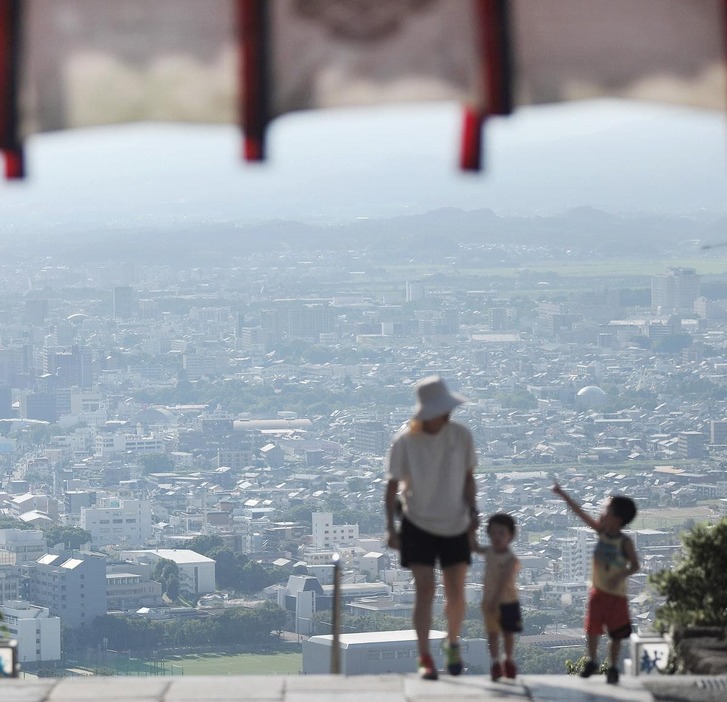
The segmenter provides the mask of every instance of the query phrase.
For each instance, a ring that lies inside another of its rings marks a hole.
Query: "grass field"
[[[720,517],[709,506],[695,506],[693,507],[667,507],[659,509],[647,509],[641,510],[632,524],[632,528],[639,529],[667,529],[676,526],[681,526],[691,519],[696,523],[719,521]]]
[[[272,652],[270,653],[239,653],[235,654],[211,653],[166,657],[162,660],[154,661],[134,658],[119,661],[117,668],[118,674],[132,676],[166,675],[249,675],[298,674],[302,667],[302,653]]]
[[[247,653],[226,655],[222,654],[207,654],[196,656],[191,656],[169,659],[170,663],[181,667],[185,675],[225,675],[229,674],[246,675],[298,674],[302,668],[302,653],[282,653],[258,654]]]

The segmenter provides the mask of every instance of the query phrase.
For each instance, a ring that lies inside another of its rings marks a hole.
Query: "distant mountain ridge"
[[[372,259],[384,261],[435,254],[441,256],[453,255],[463,247],[481,247],[504,251],[518,245],[552,250],[567,249],[574,255],[605,257],[667,257],[701,249],[701,245],[727,241],[727,217],[695,217],[656,215],[616,215],[589,207],[579,207],[555,216],[499,216],[490,209],[465,210],[454,208],[441,208],[423,214],[377,219],[364,219],[344,225],[328,226],[281,220],[242,225],[221,221],[195,221],[118,224],[104,229],[43,236],[36,244],[26,241],[23,248],[26,254],[42,251],[64,261],[133,261],[152,264],[195,262],[200,265],[272,250],[287,252],[356,250],[369,253]]]

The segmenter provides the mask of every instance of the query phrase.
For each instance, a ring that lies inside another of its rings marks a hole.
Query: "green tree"
[[[200,554],[209,557],[209,553],[214,549],[217,549],[223,547],[223,541],[221,537],[217,535],[200,535],[191,539],[187,546],[187,548]]]
[[[666,627],[681,627],[694,625],[727,627],[727,517],[716,524],[698,524],[682,535],[683,548],[674,568],[651,575],[649,579],[658,594],[666,598],[664,605],[657,610],[656,623]]]
[[[171,573],[166,580],[165,593],[169,599],[175,602],[180,598],[180,581],[177,567],[177,573]]]
[[[152,579],[161,583],[163,593],[174,602],[178,599],[180,592],[179,566],[174,562],[167,559],[160,559],[156,564],[152,572]]]
[[[683,333],[685,334],[678,334],[668,335],[654,344],[654,349],[656,352],[668,354],[676,354],[692,345],[692,338],[689,334]]]
[[[49,547],[52,547],[62,543],[63,548],[70,549],[79,549],[85,544],[91,542],[92,538],[90,532],[79,527],[65,526],[55,525],[44,530],[44,536]]]
[[[590,659],[587,655],[584,655],[575,660],[567,659],[565,662],[565,666],[566,674],[571,675],[579,675],[582,673]],[[603,661],[599,669],[598,674],[605,674],[609,665],[608,661]],[[623,658],[623,651],[622,656]]]
[[[524,388],[516,388],[510,391],[500,391],[495,394],[495,399],[505,408],[520,410],[532,409],[537,406],[537,399]]]
[[[0,529],[16,529],[27,530],[35,528],[19,519],[10,516],[0,515]]]
[[[553,624],[555,622],[555,618],[553,615],[546,612],[541,612],[534,609],[526,609],[523,613],[523,618],[527,626],[527,633],[531,635],[538,634],[542,634],[546,632],[548,626]]]
[[[260,606],[248,608],[230,608],[221,613],[192,619],[161,621],[152,621],[137,617],[120,615],[107,615],[97,618],[89,631],[84,632],[84,645],[93,648],[104,642],[112,650],[137,651],[158,650],[165,647],[194,646],[213,644],[228,644],[274,643],[273,637],[283,630],[287,616],[285,611],[270,602]]]
[[[142,472],[146,475],[158,472],[168,472],[174,470],[175,466],[174,462],[171,457],[166,454],[160,453],[140,456],[139,461],[142,466]]]
[[[269,585],[273,584],[277,578],[271,574],[271,572],[261,564],[256,561],[249,561],[242,567],[241,580],[239,589],[243,592],[250,594],[258,592]]]
[[[216,587],[223,589],[239,590],[243,589],[244,571],[249,559],[245,555],[235,553],[229,549],[220,546],[211,549],[205,554],[216,561],[215,569]]]
[[[289,511],[283,514],[284,521],[290,521],[302,524],[311,525],[312,514],[315,509],[315,505],[308,503],[301,504],[291,507]]]
[[[258,607],[260,617],[267,621],[266,626],[270,626],[270,631],[274,632],[279,637],[285,629],[287,619],[287,615],[286,611],[274,603],[267,601]]]
[[[407,617],[401,617],[378,613],[358,614],[344,613],[341,619],[341,633],[355,633],[389,631],[405,629],[411,627],[411,619]],[[316,634],[331,634],[332,613],[329,609],[314,613],[313,617]]]

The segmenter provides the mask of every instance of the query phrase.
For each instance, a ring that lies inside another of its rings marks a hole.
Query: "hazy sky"
[[[724,114],[614,101],[602,101],[522,109],[514,117],[493,119],[486,129],[487,171],[476,175],[459,173],[456,165],[460,110],[451,104],[297,113],[276,120],[269,131],[269,161],[263,165],[243,164],[239,132],[234,127],[140,124],[34,136],[28,143],[29,177],[25,183],[0,183],[0,234],[55,228],[127,226],[136,222],[170,222],[194,219],[240,223],[279,218],[331,222],[423,212],[441,207],[490,208],[499,213],[548,214],[587,204],[610,211],[727,212],[727,133]]]

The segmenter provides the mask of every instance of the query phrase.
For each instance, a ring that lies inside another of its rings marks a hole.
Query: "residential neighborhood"
[[[660,264],[656,272],[573,275],[552,251],[513,242],[496,250],[521,265],[507,274],[475,271],[493,251],[463,246],[444,260],[425,244],[408,259],[375,251],[261,249],[211,265],[81,264],[24,261],[2,262],[0,359],[0,599],[5,625],[18,640],[21,662],[30,669],[61,662],[67,630],[89,636],[99,618],[124,616],[146,621],[186,621],[230,608],[268,606],[284,612],[279,629],[300,644],[324,635],[332,601],[334,553],[341,557],[344,628],[347,616],[411,617],[414,586],[384,538],[384,459],[391,437],[411,417],[414,382],[436,372],[468,400],[453,416],[472,430],[476,446],[478,507],[483,515],[505,510],[516,519],[522,605],[526,611],[523,642],[544,649],[583,646],[582,622],[594,538],[550,491],[556,479],[595,515],[610,494],[627,494],[640,509],[630,531],[643,565],[629,583],[630,607],[639,630],[650,631],[659,602],[648,583],[649,575],[671,566],[687,526],[727,516],[727,285],[694,267]],[[483,562],[475,556],[468,580],[467,601],[478,608]],[[368,672],[387,672],[386,658],[370,652]],[[528,268],[538,258],[549,258],[556,273]],[[549,614],[546,622],[528,622],[527,612]]]

